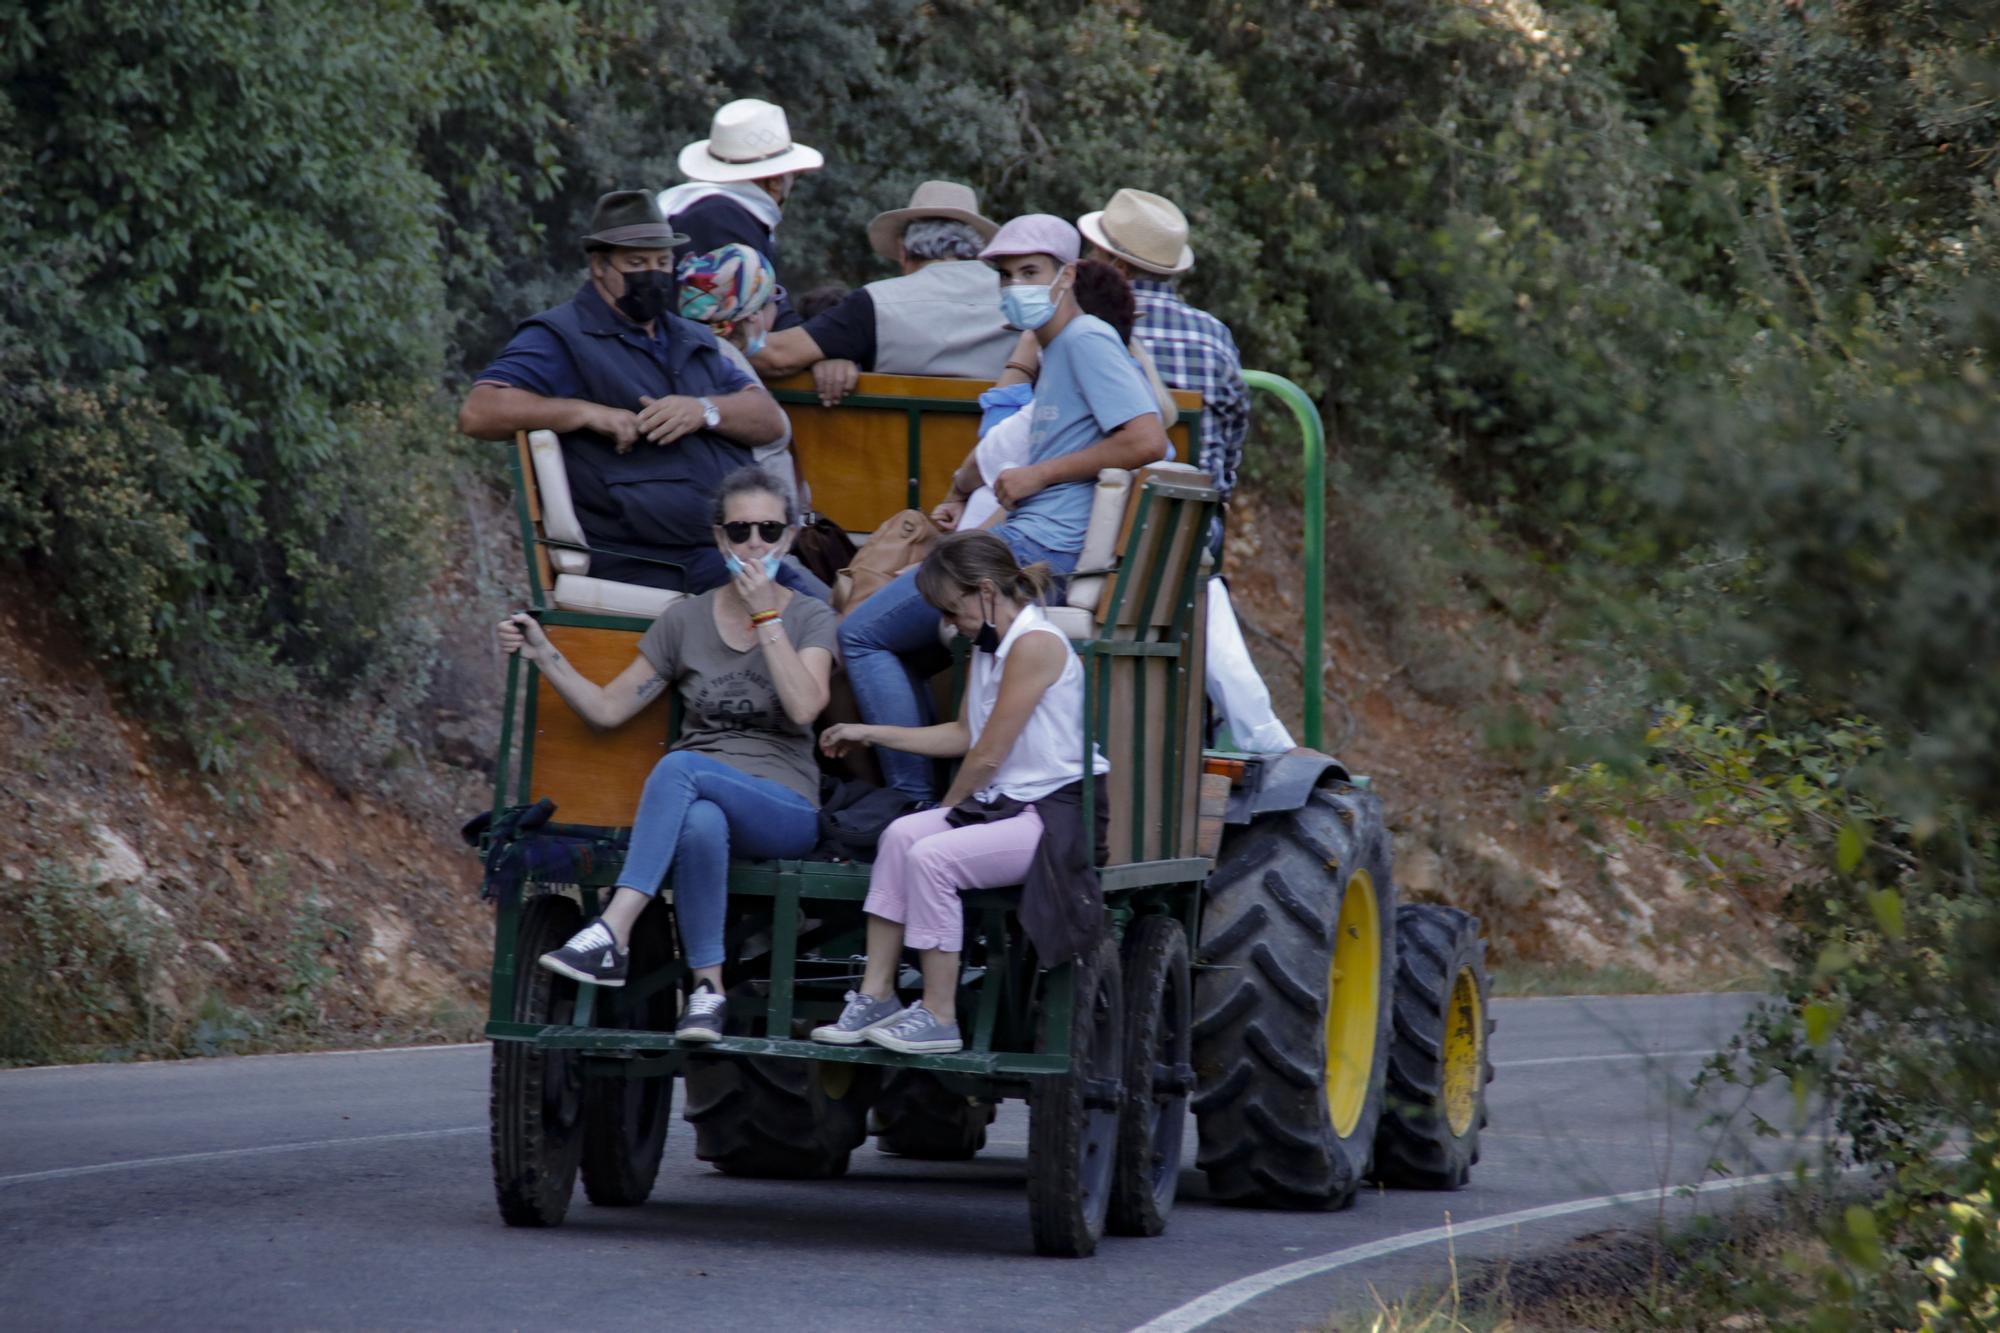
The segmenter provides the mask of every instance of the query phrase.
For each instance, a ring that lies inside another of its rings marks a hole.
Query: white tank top
[[[1060,677],[1045,692],[988,787],[974,794],[984,803],[1001,795],[1030,803],[1083,777],[1083,669],[1066,636],[1050,622],[1039,606],[1028,606],[1019,613],[995,653],[972,652],[968,672],[967,717],[972,742],[977,742],[996,703],[1006,659],[1013,646],[1028,632],[1051,633],[1062,643],[1066,660]],[[1092,745],[1092,773],[1108,773],[1109,761]]]

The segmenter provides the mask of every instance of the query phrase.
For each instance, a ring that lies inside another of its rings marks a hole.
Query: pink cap
[[[1045,214],[1030,214],[1016,217],[1004,224],[978,257],[989,262],[999,257],[1010,257],[1034,254],[1049,254],[1063,264],[1076,262],[1081,252],[1081,237],[1074,225],[1061,217]]]

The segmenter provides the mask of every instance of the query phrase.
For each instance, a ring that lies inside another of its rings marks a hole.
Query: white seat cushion
[[[540,430],[529,433],[528,442],[534,468],[542,515],[543,534],[549,539],[582,547],[587,545],[580,522],[575,512],[559,439],[553,431]],[[590,565],[589,551],[552,546],[547,548],[551,563],[559,574],[586,575]]]
[[[1097,629],[1093,614],[1090,610],[1069,606],[1050,606],[1044,609],[1050,622],[1069,638],[1079,640],[1096,637]]]
[[[1076,567],[1080,569],[1103,569],[1115,566],[1117,541],[1130,499],[1130,488],[1134,473],[1118,469],[1104,469],[1099,474],[1083,548]],[[1101,599],[1105,577],[1098,575],[1071,579],[1064,599],[1070,607],[1094,612]],[[1161,462],[1148,465],[1147,471],[1164,472],[1203,473],[1198,466],[1176,462]]]
[[[629,616],[655,619],[671,605],[685,595],[681,592],[571,574],[559,574],[555,581],[553,600],[557,609]]]

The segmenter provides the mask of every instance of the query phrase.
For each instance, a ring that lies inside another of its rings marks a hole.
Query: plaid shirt
[[[1235,484],[1249,419],[1249,395],[1241,374],[1239,354],[1230,331],[1217,318],[1181,299],[1170,281],[1134,277],[1132,284],[1138,313],[1135,335],[1153,357],[1162,380],[1172,389],[1199,392],[1205,400],[1199,462],[1227,497]]]

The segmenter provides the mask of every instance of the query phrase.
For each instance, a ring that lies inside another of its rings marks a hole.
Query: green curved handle
[[[1322,592],[1325,530],[1325,494],[1324,471],[1326,434],[1319,411],[1303,389],[1286,378],[1265,371],[1243,370],[1244,382],[1251,388],[1272,393],[1290,408],[1302,431],[1305,484],[1305,636],[1302,690],[1304,745],[1319,750],[1322,742],[1323,608]]]

